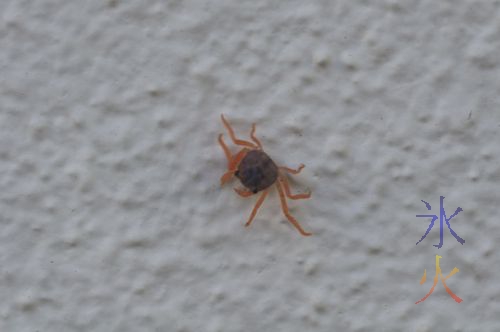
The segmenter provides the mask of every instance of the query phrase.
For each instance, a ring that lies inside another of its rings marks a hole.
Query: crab
[[[310,236],[312,233],[307,232],[302,228],[297,220],[290,214],[287,203],[286,198],[294,200],[310,198],[311,192],[296,194],[292,194],[287,179],[287,174],[298,174],[305,166],[301,163],[298,168],[294,169],[283,166],[277,166],[274,162],[263,150],[261,143],[255,136],[256,124],[252,124],[250,135],[252,142],[236,138],[233,129],[221,113],[221,119],[228,132],[229,136],[235,145],[242,147],[236,154],[232,154],[223,139],[224,134],[219,134],[218,141],[223,150],[228,162],[227,166],[228,170],[223,174],[220,180],[221,186],[237,176],[244,188],[245,189],[234,188],[234,191],[239,195],[246,198],[261,192],[245,225],[247,228],[251,224],[258,210],[266,198],[272,185],[274,184],[279,194],[282,210],[287,219],[298,231],[302,236]]]

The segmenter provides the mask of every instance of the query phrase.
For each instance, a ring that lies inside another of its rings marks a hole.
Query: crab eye
[[[252,190],[253,193],[255,194],[259,191],[256,189]]]
[[[236,176],[240,175],[239,174],[239,170],[236,170],[234,174]]]

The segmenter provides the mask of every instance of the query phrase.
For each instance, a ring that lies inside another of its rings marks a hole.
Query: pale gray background
[[[500,1],[352,1],[131,1],[1,0],[0,9],[0,331],[208,331],[500,331],[499,203],[500,191]],[[224,130],[219,115],[225,113],[240,137],[247,137],[252,122],[257,122],[257,135],[277,163],[294,167],[303,162],[307,168],[293,179],[293,191],[313,190],[311,200],[290,202],[292,212],[314,236],[302,238],[283,216],[274,190],[249,229],[243,227],[256,198],[240,199],[231,189],[236,183],[219,188],[219,180],[227,164],[215,137]],[[462,247],[445,228],[443,249],[434,248],[439,236],[438,226],[416,247],[429,222],[414,215],[428,213],[420,199],[428,201],[436,214],[442,194],[448,216],[459,206],[465,210],[451,221],[453,229],[467,241]],[[452,290],[465,301],[457,305],[440,284],[426,302],[414,305],[431,287],[437,253],[445,276],[456,266],[461,271],[447,281]],[[424,268],[428,273],[427,283],[419,285]]]

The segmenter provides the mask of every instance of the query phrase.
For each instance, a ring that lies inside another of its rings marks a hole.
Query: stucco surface
[[[0,331],[174,331],[500,331],[499,201],[500,197],[500,1],[260,1],[125,1],[1,0],[0,9]],[[219,117],[224,113],[240,138],[247,138],[253,121],[266,152],[281,166],[307,165],[301,174],[290,177],[294,192],[313,191],[310,200],[289,201],[292,213],[313,236],[303,238],[286,220],[273,190],[249,228],[244,227],[256,197],[243,199],[233,192],[236,181],[221,188],[218,181],[226,169],[226,158],[217,143],[217,134],[225,132]],[[417,218],[417,214],[438,214],[441,195],[448,218],[460,206],[463,210],[449,222],[466,244],[457,243],[445,223],[443,248],[432,246],[439,242],[439,219],[424,241],[415,245],[425,232],[431,219]],[[447,286],[464,301],[456,304],[440,281],[430,298],[416,305],[433,284],[436,253],[445,276],[456,266],[460,271],[447,280]],[[425,268],[428,282],[418,284]],[[421,199],[433,206],[429,212]]]

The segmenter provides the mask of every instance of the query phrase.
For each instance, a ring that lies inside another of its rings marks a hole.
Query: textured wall
[[[500,195],[500,1],[480,1],[359,1],[127,1],[1,0],[0,11],[0,331],[408,331],[500,331],[500,268],[497,244],[500,239],[498,211]],[[220,188],[219,180],[227,165],[216,139],[224,130],[219,117],[223,112],[241,137],[247,137],[252,121],[265,148],[277,163],[294,167],[305,162],[306,168],[291,180],[294,192],[313,191],[311,200],[290,201],[291,211],[313,237],[301,237],[282,215],[274,190],[249,228],[243,227],[256,198],[241,199],[231,189],[235,182]],[[459,244],[445,225],[443,248],[437,249],[440,221],[417,247],[430,221],[416,214],[439,213],[439,198],[443,195],[447,217],[459,206],[464,210],[451,220],[451,227],[467,242]],[[441,281],[426,302],[414,304],[428,292],[434,279],[436,253],[442,256],[440,265],[445,276],[456,266],[460,271],[446,281],[449,287],[464,300],[459,305],[447,294]],[[425,268],[428,282],[418,285]],[[421,199],[433,206],[429,213]]]

